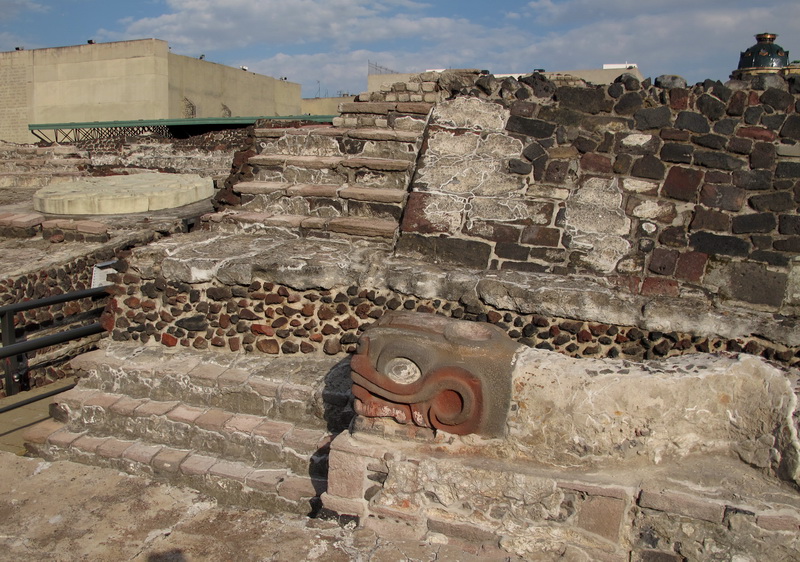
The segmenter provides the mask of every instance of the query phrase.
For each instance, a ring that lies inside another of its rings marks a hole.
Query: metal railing
[[[0,356],[5,372],[4,386],[6,395],[10,396],[19,392],[22,380],[27,371],[27,362],[24,357],[28,352],[101,333],[104,329],[99,322],[73,328],[52,334],[28,340],[17,342],[14,323],[15,315],[19,312],[40,308],[81,299],[108,295],[109,286],[103,286],[44,298],[17,303],[0,307],[0,330],[2,338],[2,348],[0,348]]]

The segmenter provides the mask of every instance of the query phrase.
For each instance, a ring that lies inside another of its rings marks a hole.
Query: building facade
[[[203,60],[171,53],[167,42],[156,39],[139,40],[31,50],[0,52],[0,140],[19,143],[36,142],[36,138],[27,130],[30,124],[194,118],[298,115],[301,111],[301,88],[298,84]]]

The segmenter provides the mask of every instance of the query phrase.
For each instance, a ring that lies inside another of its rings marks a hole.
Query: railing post
[[[3,365],[5,373],[4,388],[7,397],[19,393],[19,368],[20,364],[18,355],[13,355],[3,359]],[[14,312],[7,312],[5,313],[0,313],[0,329],[3,347],[7,347],[15,343]]]

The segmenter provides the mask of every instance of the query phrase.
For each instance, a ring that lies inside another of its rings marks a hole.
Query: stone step
[[[252,181],[248,182],[241,182],[233,187],[234,192],[241,194],[256,195],[267,195],[277,193],[289,197],[320,197],[348,199],[363,201],[369,201],[385,203],[402,203],[407,195],[404,190],[397,189],[365,188],[346,185],[314,184],[288,184],[280,182],[265,182]]]
[[[339,112],[342,114],[363,114],[388,115],[391,113],[396,113],[406,115],[427,115],[433,107],[434,103],[418,102],[347,102],[339,104]]]
[[[15,187],[31,188],[44,187],[56,182],[74,180],[85,176],[84,172],[78,171],[64,170],[58,171],[54,171],[45,172],[41,171],[28,171],[0,172],[0,188]]]
[[[297,215],[277,215],[267,212],[233,211],[204,216],[203,220],[208,224],[221,224],[223,230],[226,225],[233,226],[235,231],[237,226],[249,226],[248,231],[252,231],[253,227],[270,232],[276,228],[298,230],[301,236],[323,236],[332,234],[353,237],[378,238],[394,239],[399,227],[399,220],[385,219],[366,217],[332,217]]]
[[[407,189],[414,164],[413,160],[378,158],[330,156],[297,156],[282,154],[259,154],[251,157],[248,162],[253,165],[254,181],[281,182],[293,184],[345,184],[388,189]]]
[[[328,128],[304,129],[291,128],[279,129],[258,129],[255,133],[259,153],[263,154],[332,157],[357,157],[393,159],[412,161],[416,159],[422,135],[418,132],[396,131],[389,129],[352,129],[332,127]]]
[[[383,128],[352,128],[330,127],[318,127],[314,128],[256,128],[253,135],[257,138],[279,138],[287,135],[300,136],[329,136],[347,138],[359,140],[386,141],[393,141],[407,143],[415,143],[421,140],[421,135],[417,132],[387,129]]]
[[[403,190],[366,187],[342,186],[319,184],[287,184],[279,182],[248,182],[232,188],[241,195],[242,208],[249,212],[266,213],[270,215],[288,215],[330,218],[355,217],[382,220],[400,221],[406,194]]]
[[[218,408],[189,406],[178,401],[161,401],[133,398],[126,395],[77,387],[58,396],[51,405],[51,417],[62,423],[69,432],[77,434],[89,434],[96,438],[112,437],[129,441],[143,441],[154,445],[201,452],[206,455],[234,462],[244,462],[256,468],[287,468],[297,473],[324,475],[327,461],[327,447],[333,435],[325,429],[313,429],[263,416],[237,413]]]
[[[351,158],[340,156],[315,156],[280,154],[260,154],[250,157],[249,162],[258,166],[271,167],[287,167],[291,166],[313,170],[334,169],[339,166],[355,169],[364,169],[368,171],[409,171],[412,163],[404,159],[370,158],[363,157]]]
[[[106,348],[83,354],[72,360],[71,366],[81,378],[81,388],[126,395],[132,399],[145,399],[160,402],[178,402],[194,408],[215,408],[243,414],[269,417],[274,420],[323,429],[339,430],[347,426],[352,416],[348,356],[301,357],[297,358],[263,355],[242,355],[209,351],[187,350],[180,347],[144,347],[120,342],[107,344]],[[257,324],[252,328],[264,334],[275,334],[281,328]],[[236,318],[225,320],[235,327]],[[287,220],[294,228],[300,223]],[[186,325],[188,334],[193,326]]]
[[[247,462],[225,460],[190,449],[182,449],[141,441],[108,436],[100,437],[71,431],[62,423],[55,420],[48,420],[30,428],[26,433],[26,447],[30,453],[50,461],[65,460],[115,469],[131,474],[146,476],[175,485],[192,487],[226,504],[275,511],[308,514],[319,509],[321,494],[328,488],[325,477],[293,472],[289,467],[259,468]]]
[[[18,155],[11,155],[10,157],[0,158],[0,169],[7,171],[44,171],[45,173],[53,171],[70,170],[74,170],[81,166],[85,166],[91,163],[90,159],[76,158],[71,159],[59,158],[50,158],[43,156],[37,156],[29,158],[19,158]]]

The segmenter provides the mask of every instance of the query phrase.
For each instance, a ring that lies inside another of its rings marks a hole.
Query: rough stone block
[[[277,493],[277,487],[287,476],[287,471],[283,469],[257,469],[249,473],[245,479],[245,484],[256,490],[267,492]]]
[[[229,412],[215,408],[213,408],[196,417],[194,420],[195,425],[209,431],[222,432],[225,425],[234,415]]]
[[[455,521],[432,516],[427,518],[427,527],[430,531],[453,537],[475,542],[496,542],[499,538],[496,533],[491,530],[473,524]]]
[[[47,439],[47,443],[56,447],[62,448],[66,448],[72,445],[72,443],[83,435],[80,433],[74,433],[64,429],[51,433]]]
[[[134,410],[134,416],[138,417],[161,416],[169,413],[171,414],[173,410],[180,408],[177,401],[166,402],[154,401],[145,402]]]
[[[122,458],[149,466],[153,460],[163,447],[159,445],[148,445],[143,443],[135,442],[122,453]]]
[[[97,447],[96,452],[99,456],[110,459],[118,459],[123,457],[123,453],[134,443],[130,441],[124,441],[113,438],[109,438]]]
[[[245,483],[247,478],[253,471],[253,469],[242,463],[220,460],[213,464],[208,470],[209,475]]]
[[[581,504],[576,519],[576,525],[579,527],[615,543],[619,541],[622,524],[626,509],[626,505],[623,500],[615,498],[599,496],[588,496]]]
[[[168,448],[164,448],[156,454],[152,461],[152,465],[155,471],[167,473],[177,473],[180,469],[181,463],[189,456],[190,452]]]
[[[167,413],[167,418],[172,421],[182,423],[191,424],[206,411],[204,408],[200,408],[183,405],[176,405]]]
[[[330,454],[328,461],[328,471],[329,493],[337,497],[353,499],[363,499],[367,486],[368,467],[372,459],[365,457],[349,454],[339,451],[335,451]]]
[[[288,500],[297,502],[316,497],[326,491],[327,484],[326,480],[289,475],[283,481],[278,484],[277,489],[279,495]]]
[[[800,515],[797,513],[785,511],[783,512],[775,512],[758,514],[756,520],[757,524],[764,529],[772,531],[786,531],[796,533],[800,530]]]
[[[64,424],[55,420],[46,420],[27,429],[23,434],[24,441],[37,444],[42,444],[46,443],[49,437],[56,432],[61,430],[64,428]]]
[[[84,435],[73,442],[72,446],[77,449],[84,452],[93,454],[109,438],[105,437],[101,438]]]
[[[725,505],[695,498],[678,492],[668,491],[642,490],[638,499],[638,504],[642,507],[682,515],[686,517],[717,523],[722,523],[725,512]]]
[[[198,454],[192,453],[180,463],[180,472],[189,476],[203,476],[209,473],[211,469],[218,461],[218,459]]]
[[[293,428],[293,424],[268,420],[255,427],[251,434],[265,438],[268,442],[281,444],[285,435]]]
[[[238,432],[250,435],[256,427],[264,423],[264,418],[260,416],[241,414],[235,414],[227,421],[224,427],[224,430],[230,432]]]

